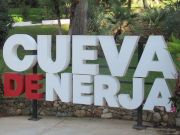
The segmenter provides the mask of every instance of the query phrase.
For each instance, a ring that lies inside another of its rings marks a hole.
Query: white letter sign
[[[25,49],[23,50],[37,50],[37,46],[36,42],[31,36],[24,34],[17,34],[8,38],[4,45],[3,52],[3,57],[6,64],[9,68],[15,71],[21,72],[30,69],[36,64],[37,60],[37,59],[36,55],[27,55],[22,59],[24,60],[20,60],[17,55],[17,50],[19,46],[21,46]]]
[[[145,44],[145,48],[135,72],[134,77],[142,77],[146,78],[149,72],[152,71],[158,72],[162,72],[165,78],[168,79],[175,79],[175,75],[177,74],[175,67],[170,54],[167,49],[167,46],[165,42],[163,37],[161,36],[150,36],[148,40],[146,46]],[[155,53],[158,59],[157,61],[153,60]]]

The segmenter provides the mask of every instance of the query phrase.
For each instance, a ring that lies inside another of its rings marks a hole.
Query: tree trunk
[[[61,26],[60,17],[57,17],[58,21],[58,31],[59,35],[62,35]]]
[[[78,1],[79,2],[75,1],[76,3],[73,4],[72,2],[72,6],[74,7],[71,7],[71,10],[75,10],[70,12],[72,13],[73,11],[73,15],[71,17],[70,31],[69,34],[76,35],[83,35],[87,33],[87,18],[88,4],[88,0],[80,0]]]
[[[72,26],[75,14],[76,7],[79,2],[78,0],[71,0],[71,4],[70,13],[70,20],[69,31],[69,35],[72,35]]]
[[[128,0],[128,9],[132,10],[131,9],[132,0]]]
[[[53,0],[53,4],[56,16],[57,16],[58,24],[58,31],[59,35],[62,35],[61,28],[60,15],[59,3],[58,0]]]
[[[147,0],[143,0],[143,3],[144,9],[149,9],[149,4],[148,6]]]

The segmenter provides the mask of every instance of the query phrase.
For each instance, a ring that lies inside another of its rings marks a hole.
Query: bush
[[[23,17],[19,16],[12,16],[13,22],[23,22]]]
[[[39,0],[6,0],[8,1],[8,5],[12,8],[16,8],[21,7],[21,4],[22,2],[25,3],[26,6],[34,7],[32,8],[38,7],[39,3]]]
[[[142,20],[148,23],[148,24],[150,28],[153,27],[158,27],[160,26],[162,21],[165,19],[166,15],[166,11],[163,9],[151,8],[153,9],[149,9],[145,10],[145,11],[142,15]]]
[[[113,1],[115,0],[103,1],[103,0],[98,2],[94,1],[89,1],[88,21],[88,29],[89,33],[98,34],[111,34],[116,35],[114,34],[121,35],[117,33],[119,32],[117,31],[121,31],[121,33],[124,33],[123,28],[124,21],[125,22],[127,22],[127,26],[130,22],[130,18],[133,18],[134,16],[134,15],[128,8],[123,6],[126,2],[125,0],[119,0]],[[95,9],[97,10],[94,10]]]
[[[19,9],[21,9],[21,13],[23,17],[23,18],[27,19],[29,16],[29,7],[23,2],[21,3],[22,5],[23,6]]]
[[[180,69],[180,62],[179,64],[180,60],[180,39],[176,38],[172,33],[171,39],[168,43],[169,47],[168,45],[168,50],[170,51],[174,58],[174,60],[179,71]]]
[[[169,35],[173,34],[172,33],[178,37],[179,39],[180,37],[180,9],[177,9],[177,10],[173,12],[168,14],[164,22],[166,22],[164,24],[165,32]]]

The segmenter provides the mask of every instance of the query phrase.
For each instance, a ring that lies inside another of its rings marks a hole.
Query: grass
[[[32,26],[20,27],[16,27],[12,29],[9,33],[9,37],[10,36],[14,34],[26,34],[30,35],[35,38],[38,36],[36,35],[51,35],[53,36],[58,35],[58,25],[43,25],[39,26]],[[69,25],[62,25],[62,32],[63,34],[67,34],[68,29]]]

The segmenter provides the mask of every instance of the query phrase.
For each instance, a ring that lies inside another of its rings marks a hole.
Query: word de
[[[33,74],[23,75],[15,73],[5,73],[3,77],[4,77],[4,96],[10,97],[14,97],[22,95],[25,91],[25,94],[26,98],[31,99],[40,99],[44,98],[44,94],[42,93],[38,93],[38,89],[39,91],[43,86],[42,84],[38,84],[38,80],[39,81],[45,78],[43,77],[45,76],[38,74]]]

